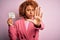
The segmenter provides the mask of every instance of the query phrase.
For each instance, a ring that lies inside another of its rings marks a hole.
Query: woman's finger
[[[40,17],[41,19],[43,15],[43,11],[40,6]]]
[[[37,16],[37,6],[35,9],[35,16]]]
[[[40,13],[40,18],[42,18],[43,14],[43,12]]]
[[[38,16],[40,16],[40,7],[38,7]]]

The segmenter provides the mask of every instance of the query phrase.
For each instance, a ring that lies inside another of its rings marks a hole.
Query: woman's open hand
[[[40,7],[38,7],[35,9],[35,13],[34,20],[30,19],[27,20],[30,21],[34,23],[36,25],[40,25],[40,23],[42,20],[42,15],[43,15],[41,11]]]

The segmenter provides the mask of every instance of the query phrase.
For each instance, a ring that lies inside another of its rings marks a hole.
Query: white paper
[[[15,13],[13,12],[9,12],[9,18],[15,18]]]

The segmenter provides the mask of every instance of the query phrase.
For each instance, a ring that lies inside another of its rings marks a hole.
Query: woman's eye
[[[27,9],[27,11],[34,11],[34,9]]]
[[[27,11],[30,11],[28,8]]]
[[[31,10],[34,11],[34,9]]]

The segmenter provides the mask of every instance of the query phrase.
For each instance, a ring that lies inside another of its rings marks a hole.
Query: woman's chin
[[[33,17],[28,18],[31,19],[33,19]]]

